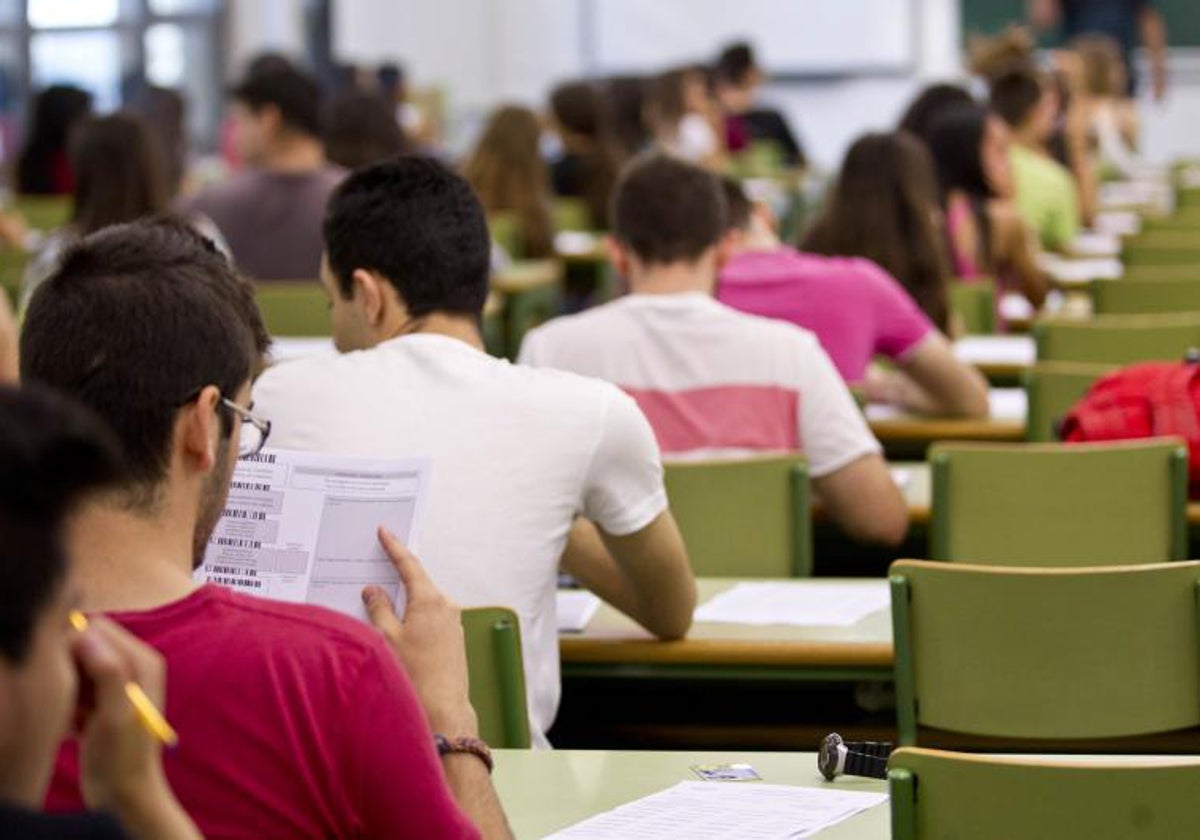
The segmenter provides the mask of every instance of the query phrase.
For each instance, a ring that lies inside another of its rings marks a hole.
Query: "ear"
[[[631,259],[628,249],[613,235],[607,235],[604,239],[605,250],[618,276],[628,279]]]
[[[387,281],[380,277],[376,273],[363,269],[355,269],[351,275],[352,291],[352,298],[361,309],[365,322],[372,327],[378,327],[383,321],[386,314],[386,295],[383,286]]]
[[[215,465],[221,433],[220,406],[221,394],[217,386],[209,385],[204,388],[197,399],[182,408],[176,422],[175,434],[176,448],[181,456],[197,470],[206,473]]]

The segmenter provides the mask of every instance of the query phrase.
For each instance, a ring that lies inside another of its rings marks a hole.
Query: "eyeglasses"
[[[269,436],[271,429],[271,422],[254,416],[249,410],[238,405],[227,398],[222,397],[221,404],[235,414],[242,422],[241,432],[239,436],[238,458],[244,458],[258,454],[264,446]]]

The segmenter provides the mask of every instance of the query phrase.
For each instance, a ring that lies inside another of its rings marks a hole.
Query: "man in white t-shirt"
[[[899,544],[907,531],[907,508],[881,456],[881,451],[838,372],[813,333],[787,323],[739,313],[712,298],[718,267],[726,255],[725,199],[719,181],[707,171],[667,155],[653,154],[636,159],[622,175],[613,202],[614,237],[609,243],[616,268],[628,281],[633,294],[595,309],[550,322],[526,335],[519,359],[530,366],[558,368],[614,382],[636,400],[653,427],[663,454],[675,458],[736,456],[765,451],[802,451],[807,457],[815,489],[835,521],[853,538],[887,544]]]
[[[485,354],[478,324],[488,291],[490,241],[481,205],[466,182],[432,159],[406,157],[354,172],[333,195],[326,218],[322,281],[330,297],[335,343],[342,354],[283,363],[269,369],[255,385],[256,413],[272,420],[272,443],[281,447],[364,455],[429,457],[433,459],[432,494],[419,542],[423,561],[437,584],[464,606],[511,606],[520,616],[534,739],[541,744],[557,710],[560,690],[555,594],[558,566],[661,638],[681,638],[690,626],[696,590],[683,543],[667,505],[660,457],[651,428],[633,400],[611,385],[568,373],[521,368]]]

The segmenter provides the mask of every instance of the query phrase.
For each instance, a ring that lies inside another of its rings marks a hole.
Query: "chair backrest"
[[[23,216],[30,228],[46,232],[62,227],[69,221],[73,208],[73,198],[69,196],[43,196],[21,195],[15,199],[15,209]]]
[[[1200,726],[1200,562],[1077,568],[1014,568],[902,560],[890,567],[898,728],[901,745],[917,744],[919,727],[987,738],[1071,740],[1116,738],[1168,732]]]
[[[665,481],[671,509],[684,538],[694,572],[699,576],[752,578],[757,577],[800,577],[812,574],[812,539],[807,464],[801,455],[789,455],[702,462],[677,462],[665,464]]]
[[[1121,280],[1127,282],[1131,281],[1138,282],[1145,280],[1163,281],[1168,280],[1200,280],[1200,265],[1159,265],[1133,266],[1127,267]]]
[[[1124,244],[1122,252],[1122,261],[1128,266],[1193,264],[1200,265],[1200,231],[1186,230],[1149,230],[1127,240]]]
[[[478,717],[481,737],[493,748],[530,748],[531,740],[520,632],[518,617],[511,609],[498,607],[463,609],[462,621],[466,642],[468,664],[470,699]]]
[[[990,280],[974,280],[966,282],[955,279],[948,284],[949,309],[958,316],[967,334],[994,334],[996,327],[996,314],[995,283]]]
[[[1148,762],[1133,760],[1078,761],[975,755],[905,747],[894,752],[888,762],[893,840],[929,840],[933,838],[968,837],[972,840],[1010,840],[1014,838],[1087,838],[1091,840],[1167,840],[1200,836],[1200,802],[1194,794],[1200,785],[1200,760],[1189,758]]]
[[[1128,364],[1142,361],[1181,360],[1189,348],[1200,345],[1200,312],[1172,315],[1105,315],[1082,321],[1046,319],[1035,322],[1034,332],[1038,361],[1065,361],[1110,364]]]
[[[487,222],[492,241],[499,245],[513,260],[522,259],[525,255],[525,246],[520,227],[520,220],[515,214],[507,212],[495,212],[488,215]]]
[[[1026,439],[1031,442],[1049,442],[1058,440],[1057,428],[1059,423],[1072,407],[1102,375],[1115,369],[1115,366],[1107,365],[1065,362],[1047,362],[1036,364],[1023,372],[1022,379],[1027,397]]]
[[[1089,565],[1162,562],[1186,557],[1187,452],[1181,440],[1171,438],[1096,444],[935,444],[928,454],[932,469],[931,559],[1009,565]]]
[[[1200,312],[1200,283],[1195,280],[1151,280],[1147,279],[1132,283],[1124,280],[1101,281],[1090,285],[1094,313],[1099,314],[1148,314]],[[1200,265],[1196,270],[1200,274]]]
[[[589,232],[596,230],[587,204],[582,198],[568,197],[559,197],[554,200],[553,207],[553,218],[556,231]]]
[[[267,282],[256,284],[256,299],[265,324],[270,334],[278,336],[300,337],[331,336],[332,330],[328,298],[320,282],[314,279],[305,281]]]

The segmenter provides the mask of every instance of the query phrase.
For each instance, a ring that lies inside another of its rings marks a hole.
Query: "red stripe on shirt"
[[[651,425],[663,454],[678,454],[700,449],[737,449],[791,451],[800,450],[799,415],[799,393],[782,387],[766,385],[727,385],[672,391],[623,388],[638,404]]]

